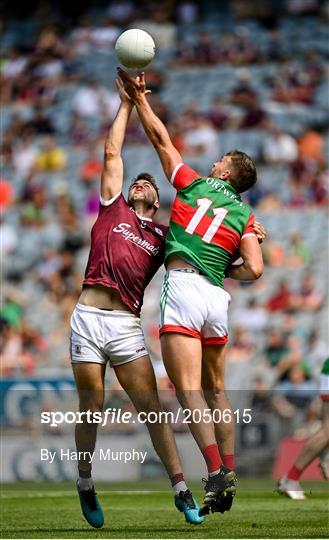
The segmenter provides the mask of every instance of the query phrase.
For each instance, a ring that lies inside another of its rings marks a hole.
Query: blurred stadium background
[[[119,105],[114,84],[116,60],[112,47],[121,31],[133,26],[150,31],[158,47],[155,59],[146,72],[152,106],[168,127],[176,145],[187,163],[206,174],[215,158],[234,147],[250,153],[257,165],[259,182],[246,198],[269,233],[263,248],[266,265],[263,278],[254,284],[225,283],[232,296],[227,374],[227,382],[234,408],[252,408],[252,424],[237,426],[237,471],[242,475],[277,475],[291,462],[303,439],[318,427],[320,403],[317,393],[321,365],[328,354],[327,331],[328,233],[327,210],[329,181],[328,159],[328,2],[319,0],[221,0],[165,0],[160,5],[150,0],[81,1],[76,4],[58,1],[13,2],[6,3],[2,21],[1,96],[1,276],[3,280],[1,314],[2,346],[0,415],[4,434],[2,480],[70,479],[74,469],[58,466],[55,470],[41,465],[38,450],[44,437],[55,448],[65,441],[73,447],[73,428],[69,425],[56,430],[44,430],[40,424],[40,410],[61,410],[64,402],[76,404],[69,360],[69,318],[79,294],[88,251],[90,230],[97,214],[99,185],[104,138]],[[174,191],[164,178],[157,157],[133,114],[129,125],[124,152],[125,188],[136,173],[147,170],[159,179],[162,206],[157,216],[160,222],[167,222]],[[163,274],[161,270],[148,288],[142,313],[144,330],[166,408],[174,408],[172,391],[162,365],[157,331],[160,287]],[[137,425],[127,433],[111,425],[104,434],[111,448],[147,447],[150,457],[145,465],[133,464],[129,474],[130,480],[163,474],[141,425]],[[201,477],[190,439],[181,424],[175,428],[189,476]],[[130,407],[109,369],[107,406]],[[98,470],[104,480],[120,480],[123,471],[117,465]],[[316,465],[309,470],[309,477],[320,478]]]

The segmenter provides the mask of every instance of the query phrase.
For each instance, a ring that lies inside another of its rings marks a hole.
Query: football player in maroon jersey
[[[130,397],[137,411],[154,412],[159,413],[161,409],[158,396],[154,371],[146,349],[139,316],[145,288],[163,262],[164,256],[164,243],[168,227],[152,223],[152,219],[159,206],[158,189],[151,175],[142,172],[130,185],[128,203],[122,194],[123,174],[123,165],[121,154],[127,124],[133,105],[121,82],[116,81],[122,103],[105,142],[104,166],[101,178],[100,209],[91,233],[91,247],[83,284],[83,289],[71,318],[71,359],[79,397],[79,411],[102,412],[104,400],[104,378],[107,361],[112,366],[121,385]],[[147,423],[154,447],[166,469],[173,488],[176,506],[184,515],[187,522],[197,524],[204,519],[198,515],[199,509],[185,483],[174,437],[169,423]],[[77,486],[83,515],[91,526],[98,528],[104,524],[103,513],[94,489],[89,457],[95,448],[97,424],[85,422],[76,424],[75,436],[78,455],[82,456],[78,463],[79,475]]]

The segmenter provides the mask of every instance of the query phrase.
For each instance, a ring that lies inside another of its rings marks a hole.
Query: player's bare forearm
[[[153,145],[159,156],[165,173],[168,179],[170,179],[172,173],[177,164],[182,162],[181,156],[172,143],[168,132],[164,124],[156,115],[153,111],[145,96],[141,96],[136,99],[135,103],[138,114],[146,134],[150,141]]]
[[[147,93],[149,92],[146,88],[144,73],[141,73],[136,79],[132,78],[129,74],[120,68],[118,68],[118,73],[123,83],[124,89],[136,106],[137,111],[146,134],[158,153],[164,172],[169,180],[172,173],[176,166],[182,162],[182,158],[172,143],[168,132],[165,126],[162,122],[156,115],[152,109],[146,98]]]
[[[125,92],[121,81],[116,80],[116,84],[121,101],[119,109],[106,138],[104,152],[104,164],[101,179],[101,196],[106,200],[110,200],[122,190],[123,176],[123,164],[121,154],[123,144],[127,126],[130,114],[133,107],[133,103]]]
[[[136,108],[144,129],[148,137],[152,143],[156,148],[160,147],[173,146],[170,139],[168,132],[165,126],[162,122],[156,115],[145,97],[141,95],[135,102]]]
[[[233,279],[244,281],[256,280],[263,274],[263,259],[261,249],[256,236],[252,235],[247,235],[240,242],[239,251],[244,263],[240,265],[231,265],[228,270],[227,276]]]
[[[249,281],[256,280],[260,278],[262,274],[262,269],[250,266],[244,263],[240,265],[232,265],[229,269],[227,273],[227,277],[237,280],[244,281]]]
[[[122,102],[115,118],[109,131],[105,141],[104,156],[105,161],[109,159],[114,158],[120,155],[122,148],[124,140],[126,130],[130,114],[133,107],[133,103],[129,102]]]

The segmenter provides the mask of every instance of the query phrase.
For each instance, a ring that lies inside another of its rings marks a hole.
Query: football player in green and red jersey
[[[167,178],[172,182],[177,192],[172,212],[169,231],[166,242],[165,264],[167,271],[161,294],[161,346],[164,363],[168,374],[175,387],[177,397],[182,407],[189,411],[190,420],[189,427],[204,457],[208,470],[202,514],[216,511],[223,512],[230,509],[236,489],[236,476],[233,469],[234,449],[234,418],[225,391],[224,381],[225,351],[228,337],[227,314],[230,296],[224,289],[223,280],[225,276],[240,280],[257,280],[263,272],[263,262],[261,250],[253,228],[254,218],[252,211],[241,199],[240,194],[253,186],[257,178],[255,166],[248,154],[235,150],[228,153],[212,166],[210,174],[206,177],[183,164],[181,156],[172,143],[166,128],[153,111],[146,98],[144,73],[135,79],[121,69],[117,70],[127,92],[135,105],[145,132],[157,151]],[[227,422],[214,422],[213,411],[231,411]],[[238,253],[244,261],[240,265],[231,266]]]

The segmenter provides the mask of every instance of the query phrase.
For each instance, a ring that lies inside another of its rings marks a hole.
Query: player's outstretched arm
[[[121,102],[119,109],[105,141],[104,154],[104,163],[101,178],[101,195],[104,200],[109,200],[119,193],[122,189],[123,179],[123,164],[121,154],[123,144],[127,125],[130,114],[133,107],[133,103],[125,91],[121,81],[116,80],[116,84],[120,96]]]
[[[255,280],[262,276],[263,270],[263,260],[262,253],[257,236],[249,235],[242,239],[239,248],[240,254],[243,260],[243,264],[239,265],[232,265],[227,272],[227,277],[238,280]]]
[[[138,112],[140,119],[146,134],[158,153],[164,171],[169,181],[172,173],[177,165],[183,161],[181,156],[172,143],[167,130],[165,126],[160,119],[156,116],[146,98],[147,90],[146,91],[144,73],[135,79],[126,72],[120,68],[117,68],[118,73],[123,82],[125,89],[134,103]]]

